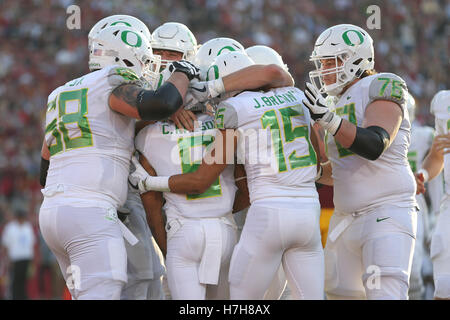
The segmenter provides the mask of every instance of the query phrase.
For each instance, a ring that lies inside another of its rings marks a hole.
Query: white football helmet
[[[326,93],[333,96],[339,95],[346,84],[361,76],[363,72],[374,68],[374,54],[373,41],[370,35],[364,30],[357,26],[349,24],[341,24],[329,28],[322,32],[316,41],[310,60],[315,63],[316,70],[309,73],[312,84],[316,86],[320,93]],[[335,59],[336,67],[322,70],[321,59]],[[332,84],[326,85],[323,80],[324,75],[336,74],[336,82]],[[340,66],[338,62],[342,63]]]
[[[243,52],[230,52],[228,53],[219,55],[214,60],[207,72],[206,81],[213,80],[224,77],[232,73],[255,64],[253,60]],[[218,99],[225,99],[234,95],[237,92],[227,92],[227,93],[220,95]]]
[[[414,97],[408,92],[407,91],[406,102],[407,108],[409,116],[410,123],[412,123],[414,121],[415,117],[416,103]]]
[[[205,80],[208,69],[216,57],[224,53],[236,51],[241,52],[245,54],[245,49],[240,43],[233,39],[229,38],[215,38],[208,41],[201,46],[196,55],[193,62],[200,70],[200,79]]]
[[[267,65],[270,64],[275,64],[281,67],[288,72],[288,67],[283,61],[281,56],[273,49],[267,46],[261,45],[256,45],[245,49],[246,54],[257,64]]]
[[[144,78],[154,89],[158,79],[158,73],[160,65],[160,57],[153,54],[150,42],[136,30],[122,25],[108,27],[102,30],[93,40],[90,51],[89,64],[90,70],[100,69],[112,65],[117,65],[130,68],[140,77]]]
[[[437,116],[442,113],[443,115],[447,115],[450,109],[448,104],[450,100],[450,90],[441,90],[435,94],[431,101],[430,106],[430,111],[433,115]]]
[[[153,49],[168,50],[184,53],[182,59],[185,60],[192,61],[196,55],[198,46],[197,41],[195,37],[188,27],[183,24],[175,22],[167,22],[155,29],[152,35],[152,40],[151,44]],[[164,66],[173,61],[166,60],[161,60],[163,67]]]
[[[90,48],[93,39],[98,35],[100,31],[110,26],[121,25],[130,27],[137,30],[142,35],[146,37],[148,41],[151,41],[151,34],[147,26],[140,20],[132,16],[126,15],[113,15],[104,18],[99,21],[93,26],[88,35],[88,39],[89,47]]]

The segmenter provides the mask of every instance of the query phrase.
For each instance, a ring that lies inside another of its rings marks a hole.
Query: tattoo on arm
[[[139,94],[143,89],[140,87],[134,84],[124,84],[119,86],[112,91],[112,94],[129,105],[135,107],[133,108],[137,108],[137,98]]]

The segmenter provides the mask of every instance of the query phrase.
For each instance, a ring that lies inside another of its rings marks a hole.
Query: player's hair
[[[378,73],[375,69],[371,69],[369,70],[365,70],[361,75],[359,78],[361,79],[369,76],[374,75]]]

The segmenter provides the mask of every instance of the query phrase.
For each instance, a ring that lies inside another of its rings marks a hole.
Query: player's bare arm
[[[165,229],[165,224],[162,212],[163,201],[163,197],[161,192],[154,191],[150,191],[140,195],[145,210],[148,224],[151,230],[153,236],[155,240],[162,252],[165,258],[167,250],[167,237]],[[139,158],[139,161],[146,171],[151,175],[156,177],[156,172],[145,157],[141,154]]]
[[[243,210],[250,206],[249,193],[244,165],[240,164],[235,166],[234,177],[235,175],[235,183],[238,189],[237,189],[233,206],[233,213]]]
[[[323,137],[320,136],[318,131],[311,127],[311,142],[315,151],[318,156],[317,158],[320,160],[317,165],[318,171],[316,179],[316,182],[322,184],[332,186],[333,184],[331,162],[327,161],[322,162],[323,157],[321,152],[323,144],[324,144]],[[323,159],[326,160],[328,159]]]
[[[224,87],[226,92],[257,89],[260,88],[273,88],[291,86],[295,85],[292,77],[289,73],[279,66],[274,64],[269,65],[253,65],[228,75],[223,78]]]
[[[233,129],[227,129],[225,130],[219,130],[212,145],[212,147],[203,159],[202,163],[196,171],[184,174],[175,175],[168,177],[150,177],[134,159],[132,163],[135,163],[136,169],[129,177],[130,183],[138,188],[141,193],[151,190],[170,192],[184,194],[200,194],[206,191],[219,176],[221,172],[225,169],[228,164],[233,162],[234,154],[237,144],[237,137]],[[231,138],[231,143],[227,143]]]
[[[423,193],[426,191],[424,183],[436,177],[443,170],[444,164],[444,155],[450,152],[450,134],[445,134],[441,135],[437,135],[434,139],[430,150],[424,159],[422,167],[415,175],[417,186],[417,194]]]
[[[190,84],[190,92],[195,99],[192,103],[201,102],[214,98],[224,93],[229,92],[260,89],[265,89],[281,87],[293,86],[294,82],[292,77],[289,73],[279,66],[274,64],[268,65],[251,65],[240,70],[227,75],[222,78],[203,82],[194,82]]]
[[[166,82],[166,83],[156,90],[146,90],[135,84],[124,84],[119,86],[113,90],[109,98],[109,106],[114,110],[120,113],[137,119],[148,120],[162,120],[167,118],[177,111],[183,103],[183,99],[186,93],[189,81],[198,76],[198,69],[191,64],[185,61],[174,62],[174,71],[170,78]]]
[[[198,169],[194,172],[176,175],[170,177],[168,183],[171,192],[185,194],[200,194],[206,191],[217,178],[227,165],[227,155],[230,154],[234,156],[234,150],[237,142],[237,138],[232,129],[227,129],[225,130],[219,130],[212,147],[211,151],[206,155]],[[227,140],[230,136],[234,137],[234,142],[228,145]],[[216,159],[213,162],[212,159]]]
[[[363,123],[362,128],[377,127],[384,129],[388,136],[383,136],[382,139],[387,139],[384,141],[375,137],[366,137],[367,141],[372,141],[376,144],[383,144],[382,148],[387,148],[395,138],[399,129],[403,117],[401,108],[393,102],[379,100],[372,103],[367,107],[365,117]],[[344,147],[349,149],[355,143],[358,127],[343,118],[341,125],[341,127],[337,132],[335,136],[336,140]],[[360,131],[362,132],[357,134],[368,135],[371,133]]]

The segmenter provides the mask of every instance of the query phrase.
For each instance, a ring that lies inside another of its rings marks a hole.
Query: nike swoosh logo
[[[190,87],[191,89],[201,92],[205,92],[206,91],[206,87],[205,86],[201,89],[194,87]]]
[[[384,218],[377,218],[376,221],[379,222],[380,222],[384,220],[388,219],[391,217],[388,217]]]

